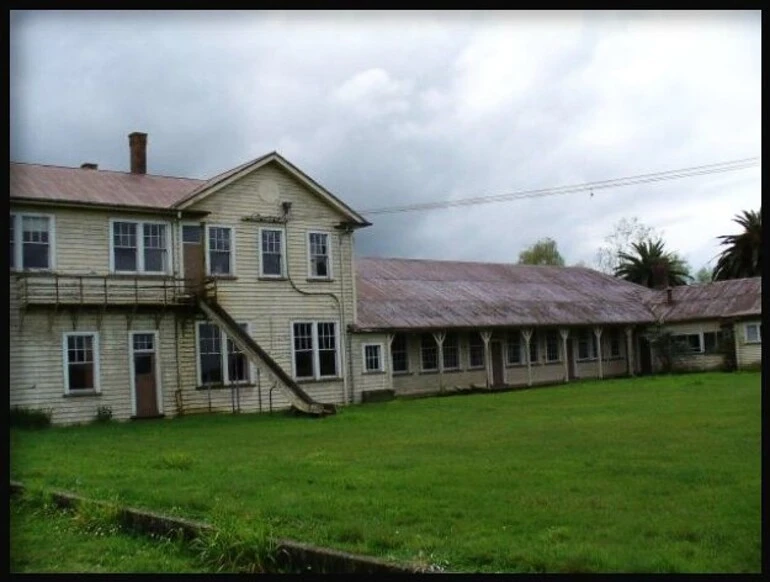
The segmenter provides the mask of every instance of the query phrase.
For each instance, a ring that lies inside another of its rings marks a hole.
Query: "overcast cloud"
[[[325,12],[51,12],[12,12],[10,32],[11,160],[70,166],[96,161],[101,169],[128,170],[128,132],[148,132],[148,173],[205,178],[275,149],[357,210],[574,184],[761,155],[761,12],[553,13],[501,12]],[[515,262],[521,249],[542,237],[554,237],[568,263],[593,263],[597,249],[618,219],[633,216],[664,233],[667,244],[699,269],[719,252],[717,236],[738,231],[730,218],[743,210],[761,207],[760,168],[607,190],[436,211],[371,216],[374,226],[357,233],[358,255]]]

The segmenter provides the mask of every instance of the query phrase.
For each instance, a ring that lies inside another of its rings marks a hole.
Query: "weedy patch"
[[[261,573],[275,570],[274,554],[275,546],[266,527],[246,530],[238,527],[232,522],[228,522],[225,526],[218,525],[214,531],[202,535],[191,542],[190,546],[200,562],[218,572],[253,573]]]
[[[153,465],[155,468],[185,471],[189,470],[193,466],[194,460],[189,454],[180,452],[171,452],[162,455]]]

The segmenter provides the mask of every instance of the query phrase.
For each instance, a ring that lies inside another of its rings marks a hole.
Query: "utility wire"
[[[528,198],[533,198],[596,190],[684,178],[688,177],[734,171],[746,169],[759,165],[760,156],[660,172],[658,172],[552,188],[520,191],[504,194],[416,204],[402,206],[386,207],[360,211],[364,215],[385,214],[476,205]]]

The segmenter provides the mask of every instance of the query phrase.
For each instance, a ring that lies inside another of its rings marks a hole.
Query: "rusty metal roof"
[[[649,323],[655,322],[654,314],[645,306],[644,299],[651,299],[655,291],[585,268],[401,259],[357,258],[356,263],[358,329],[366,330],[499,327],[506,326],[579,325]]]
[[[747,278],[721,281],[697,285],[678,286],[671,289],[672,303],[668,304],[666,291],[658,291],[647,303],[656,315],[666,322],[719,318],[736,318],[762,314],[761,303],[762,291],[761,277]]]
[[[202,180],[111,171],[10,162],[10,199],[22,199],[57,202],[68,202],[167,209],[204,183]]]

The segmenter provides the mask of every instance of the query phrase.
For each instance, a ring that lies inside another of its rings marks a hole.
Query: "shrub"
[[[97,408],[95,420],[97,422],[109,422],[112,418],[113,415],[111,406],[103,405]]]
[[[10,409],[10,427],[37,429],[46,428],[51,425],[52,409],[33,409],[16,406]]]

